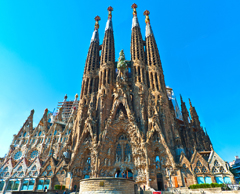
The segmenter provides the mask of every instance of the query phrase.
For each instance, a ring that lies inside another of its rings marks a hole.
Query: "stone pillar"
[[[37,190],[37,186],[39,179],[40,178],[36,178],[35,181],[33,189],[33,191],[36,191]]]
[[[21,179],[20,182],[19,186],[18,191],[20,191],[23,183],[23,181],[25,179]]]

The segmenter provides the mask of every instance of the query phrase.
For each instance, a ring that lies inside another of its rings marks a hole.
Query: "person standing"
[[[118,177],[118,173],[116,171],[115,176],[116,179]]]

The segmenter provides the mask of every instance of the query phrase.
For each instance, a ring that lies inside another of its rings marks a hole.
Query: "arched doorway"
[[[164,189],[163,181],[163,177],[161,173],[158,173],[157,176],[157,183],[158,189],[159,191],[163,191]]]

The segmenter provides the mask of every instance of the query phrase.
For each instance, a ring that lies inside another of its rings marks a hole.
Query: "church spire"
[[[98,77],[94,76],[93,76],[92,72],[95,72],[99,67],[99,36],[98,32],[99,26],[100,17],[96,15],[95,20],[95,26],[93,34],[91,40],[85,65],[85,67],[82,84],[81,97],[80,97],[82,100],[83,95],[91,94],[92,92],[96,92],[98,87]]]
[[[114,67],[115,58],[114,41],[113,31],[112,18],[112,13],[113,9],[110,5],[107,10],[108,10],[108,19],[106,25],[104,39],[102,45],[101,66],[102,65],[111,62]]]
[[[147,63],[149,71],[149,77],[150,87],[152,90],[162,92],[166,94],[166,88],[161,62],[159,53],[155,39],[151,28],[149,16],[150,12],[147,10],[143,12],[146,17],[145,19],[146,27],[146,35],[145,33],[146,39],[146,55]]]
[[[107,10],[108,10],[109,14],[108,15],[108,19],[106,25],[105,31],[109,30],[109,29],[113,30],[112,19],[112,13],[113,9],[110,5]]]

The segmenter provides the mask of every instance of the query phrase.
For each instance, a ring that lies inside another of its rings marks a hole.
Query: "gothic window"
[[[130,144],[126,144],[125,151],[125,162],[130,162],[131,160],[131,149],[129,145]]]
[[[53,172],[51,170],[48,174],[48,176],[52,176],[53,174]]]
[[[213,167],[212,170],[213,173],[217,173],[218,172],[217,168]]]
[[[186,168],[186,164],[183,164],[183,168]]]
[[[55,130],[54,133],[55,136],[57,134],[57,130]]]
[[[196,167],[194,170],[195,173],[199,173],[200,172],[199,168]]]
[[[23,152],[19,151],[14,155],[14,159],[17,160],[21,158],[22,154],[22,153]]]
[[[121,160],[122,151],[121,146],[120,144],[117,145],[116,154],[116,162],[120,162]]]
[[[153,142],[159,142],[160,140],[159,136],[156,131],[153,136]]]
[[[33,151],[32,152],[30,156],[32,160],[33,159],[38,156],[38,152],[39,151],[35,150]]]
[[[26,135],[26,131],[23,136],[24,138]]]
[[[41,136],[42,132],[40,131],[39,130],[38,136]]]
[[[217,160],[214,161],[214,166],[219,166],[219,164]]]
[[[45,170],[42,175],[45,176],[47,175],[47,172]]]
[[[156,165],[156,169],[160,169],[161,168],[160,163],[160,157],[157,155],[155,159]]]
[[[13,177],[17,177],[18,173],[16,171],[13,176]]]
[[[197,161],[197,166],[199,167],[203,166],[202,165],[200,161]]]
[[[220,172],[225,172],[225,171],[223,167],[220,167]]]
[[[19,177],[23,177],[24,175],[24,173],[22,171],[19,175]]]
[[[202,167],[202,172],[205,173],[207,172],[207,170],[205,166]]]
[[[51,166],[50,165],[45,169],[47,170],[51,170]]]

